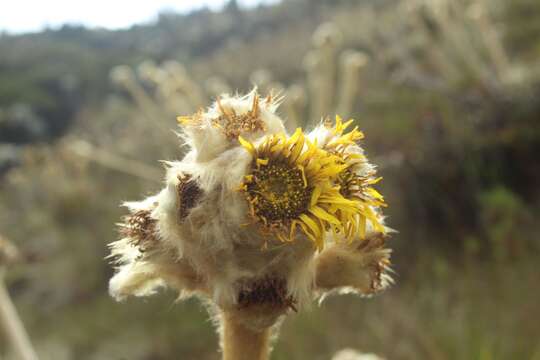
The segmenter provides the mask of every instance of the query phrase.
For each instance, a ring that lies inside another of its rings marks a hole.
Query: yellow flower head
[[[352,124],[353,120],[349,120],[343,124],[341,117],[336,116],[336,124],[332,129],[333,135],[332,139],[324,146],[326,150],[340,158],[341,163],[347,167],[339,174],[337,181],[340,187],[340,191],[343,196],[350,200],[356,201],[360,208],[358,221],[350,224],[359,226],[358,230],[353,226],[349,227],[350,234],[358,232],[361,238],[365,238],[366,225],[366,221],[369,220],[376,231],[384,233],[385,229],[372,208],[386,207],[383,196],[371,186],[379,182],[382,178],[375,178],[376,170],[369,164],[361,151],[358,151],[357,141],[363,139],[364,135],[356,127],[345,134],[346,129]]]
[[[318,147],[307,139],[301,129],[297,129],[295,133],[289,138],[282,134],[269,136],[260,145],[256,146],[240,137],[240,144],[254,156],[251,167],[242,184],[242,190],[246,195],[253,218],[263,225],[264,229],[274,233],[281,241],[292,241],[297,227],[315,243],[318,249],[324,248],[324,235],[326,231],[345,232],[357,221],[360,209],[358,200],[345,198],[341,192],[338,182],[340,174],[349,167],[339,156]]]

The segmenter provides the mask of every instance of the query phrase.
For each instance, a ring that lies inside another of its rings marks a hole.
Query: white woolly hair
[[[241,134],[247,139],[253,141],[265,135],[271,134],[284,133],[285,129],[281,118],[275,114],[281,98],[276,98],[268,97],[264,99],[260,98],[256,88],[254,88],[251,92],[244,96],[232,96],[228,94],[223,94],[209,107],[205,111],[198,114],[198,121],[185,124],[182,136],[185,142],[194,152],[194,156],[198,162],[203,162],[208,161],[218,156],[225,150],[238,145],[237,138],[229,139],[220,127],[216,126],[214,121],[224,114],[224,112],[238,115],[243,114],[247,114],[252,108],[254,103],[257,103],[258,113],[258,117],[263,124],[264,130],[249,132],[245,132]]]
[[[317,253],[313,243],[299,232],[293,242],[284,244],[263,234],[251,218],[245,196],[238,190],[253,160],[251,154],[240,146],[237,139],[230,139],[212,121],[222,115],[223,109],[233,109],[237,116],[251,111],[254,101],[258,102],[260,119],[265,123],[264,127],[254,132],[241,133],[243,137],[255,142],[270,134],[285,132],[282,121],[275,113],[277,104],[271,100],[260,99],[255,90],[245,96],[224,96],[200,116],[201,122],[185,124],[184,139],[190,150],[182,161],[166,162],[167,170],[164,188],[156,195],[139,202],[125,203],[131,214],[121,226],[122,238],[109,246],[118,270],[110,281],[109,289],[112,296],[121,301],[129,295],[138,296],[152,295],[159,287],[167,286],[177,290],[181,298],[195,294],[209,300],[221,308],[232,311],[246,305],[241,302],[239,295],[245,290],[274,286],[272,296],[278,296],[283,302],[273,308],[266,307],[265,316],[251,316],[244,311],[246,324],[255,328],[268,327],[290,308],[301,308],[325,292],[345,289],[364,294],[370,294],[382,289],[390,282],[385,270],[389,252],[382,248],[381,236],[368,227],[368,238],[373,238],[364,247],[362,242],[330,241],[322,252]],[[319,126],[308,136],[322,146],[332,137],[324,126]],[[248,293],[246,301],[260,301],[258,294]],[[281,284],[276,278],[284,281],[283,290],[275,284]],[[257,303],[258,308],[266,306]]]

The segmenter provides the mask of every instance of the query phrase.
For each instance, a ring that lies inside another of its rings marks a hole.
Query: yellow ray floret
[[[202,120],[204,112],[201,108],[195,114],[187,116],[179,116],[177,117],[177,121],[180,126],[189,126],[194,127],[199,126],[202,124]]]
[[[336,214],[342,221],[351,216],[355,216],[359,219],[355,222],[350,222],[350,227],[346,229],[347,235],[358,232],[362,239],[365,235],[366,223],[368,220],[376,231],[384,233],[385,229],[376,213],[374,209],[386,206],[383,196],[371,186],[379,182],[382,178],[375,178],[376,171],[368,164],[367,160],[356,145],[357,141],[363,139],[364,135],[356,127],[345,134],[345,131],[353,121],[350,120],[343,124],[341,117],[336,116],[336,123],[332,130],[334,136],[330,142],[325,146],[326,150],[340,158],[341,163],[346,167],[339,175],[337,181],[340,187],[340,192],[345,198],[355,201],[359,204],[360,208],[359,214],[347,214],[340,210]]]
[[[356,144],[356,142],[364,138],[364,134],[358,130],[358,127],[354,127],[350,132],[344,133],[347,128],[355,121],[351,119],[344,123],[340,117],[336,115],[336,123],[333,129],[334,137],[326,146],[327,149],[336,149],[344,150],[347,146]],[[326,126],[330,126],[329,122]]]
[[[346,199],[340,191],[339,175],[349,167],[339,156],[318,147],[307,139],[300,128],[289,138],[283,134],[271,135],[257,146],[239,136],[239,143],[253,156],[253,160],[240,188],[245,194],[253,217],[263,228],[283,241],[293,241],[297,227],[321,250],[324,246],[324,235],[326,231],[349,232],[351,228],[358,228],[358,220],[363,208],[357,199]]]

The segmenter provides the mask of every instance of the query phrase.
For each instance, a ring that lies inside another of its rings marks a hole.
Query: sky
[[[215,9],[221,8],[226,0],[133,0],[0,0],[1,5],[0,16],[0,32],[19,33],[38,31],[48,26],[55,28],[67,23],[74,24],[81,24],[91,27],[102,27],[110,29],[116,29],[128,27],[133,24],[150,21],[156,18],[157,14],[164,10],[173,10],[179,12],[185,12],[205,6]],[[243,6],[251,6],[263,3],[273,3],[277,0],[239,0],[238,3]]]

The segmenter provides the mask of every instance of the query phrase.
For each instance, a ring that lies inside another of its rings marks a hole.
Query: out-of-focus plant
[[[283,111],[286,117],[285,126],[291,132],[298,126],[312,128],[320,121],[323,115],[339,113],[346,117],[353,114],[360,89],[361,70],[368,62],[368,58],[363,52],[341,49],[341,31],[332,23],[325,23],[318,27],[313,36],[314,49],[305,56],[304,67],[306,72],[305,81],[301,80],[288,86],[274,77],[270,70],[261,68],[250,74],[250,82],[265,93],[273,93],[274,98],[283,101]],[[146,124],[148,133],[167,130],[162,121],[173,118],[179,113],[188,113],[197,110],[211,98],[224,94],[231,94],[233,88],[226,80],[218,76],[211,77],[200,84],[189,76],[183,65],[175,61],[167,61],[158,66],[153,61],[144,61],[136,69],[126,66],[118,66],[112,69],[110,74],[112,81],[126,91],[147,120]]]
[[[504,92],[508,86],[523,79],[523,66],[510,59],[503,43],[503,36],[494,19],[500,15],[502,3],[497,1],[469,0],[451,1],[447,0],[427,1],[420,0],[408,1],[403,0],[384,5],[366,5],[362,12],[361,22],[365,25],[359,33],[360,43],[367,48],[374,59],[387,67],[393,74],[394,80],[434,91],[447,92],[472,85],[477,88],[494,96]],[[346,15],[342,16],[341,21],[346,21]]]
[[[480,194],[480,200],[482,217],[481,220],[487,236],[494,258],[499,261],[504,261],[522,256],[529,246],[525,240],[530,226],[531,219],[522,200],[512,192],[502,187],[487,190]]]
[[[175,114],[195,111],[207,102],[207,94],[200,85],[189,76],[183,65],[175,61],[168,61],[159,66],[149,60],[139,65],[136,71],[127,66],[119,66],[112,69],[111,76],[112,81],[128,92],[140,110],[153,122],[175,117]],[[212,86],[220,85],[215,77],[211,82]]]
[[[538,68],[535,62],[508,51],[512,44],[504,42],[510,29],[506,12],[515,5],[498,1],[465,0],[456,1],[439,0],[435,1],[400,1],[376,4],[358,5],[358,13],[344,11],[335,17],[336,24],[346,24],[357,21],[364,25],[356,32],[345,26],[341,26],[346,44],[352,44],[365,50],[371,58],[368,84],[374,93],[367,93],[367,110],[370,115],[380,117],[373,119],[373,128],[381,127],[381,122],[398,129],[404,136],[396,136],[395,141],[409,141],[398,146],[403,158],[399,172],[400,183],[409,190],[399,194],[410,215],[427,226],[413,229],[415,237],[428,239],[441,228],[449,230],[438,239],[438,244],[461,246],[468,235],[478,238],[489,237],[482,215],[483,205],[477,196],[469,196],[463,189],[476,194],[488,187],[502,186],[522,197],[536,201],[537,194],[532,187],[516,182],[517,178],[531,182],[539,181],[539,174],[528,166],[517,165],[529,162],[529,153],[539,148],[540,140],[536,119],[539,113],[537,103],[530,100],[538,96]],[[388,96],[385,110],[375,108],[381,101],[374,96]],[[387,82],[382,91],[373,81],[381,81],[381,74]],[[359,13],[360,19],[352,20]]]
[[[38,358],[30,341],[29,337],[13,303],[4,282],[4,277],[8,267],[16,262],[20,259],[20,253],[14,245],[0,235],[0,326],[8,339],[11,346],[18,359],[25,360],[37,360]]]
[[[358,101],[360,86],[361,70],[368,62],[368,58],[364,53],[352,50],[342,51],[343,33],[334,23],[324,23],[317,28],[313,35],[313,49],[306,56],[304,60],[304,68],[306,72],[306,81],[308,90],[309,116],[310,121],[304,125],[313,126],[325,114],[339,113],[350,116],[354,106]]]
[[[266,69],[260,69],[254,72],[249,79],[265,93],[271,90],[283,95],[283,108],[286,118],[286,128],[292,131],[297,125],[312,129],[325,115],[338,113],[344,116],[352,116],[357,108],[361,88],[362,70],[369,62],[369,57],[363,52],[342,47],[343,35],[341,29],[331,22],[326,22],[317,27],[312,37],[313,48],[305,55],[303,63],[304,76],[290,84],[286,85],[274,78],[272,72]]]

